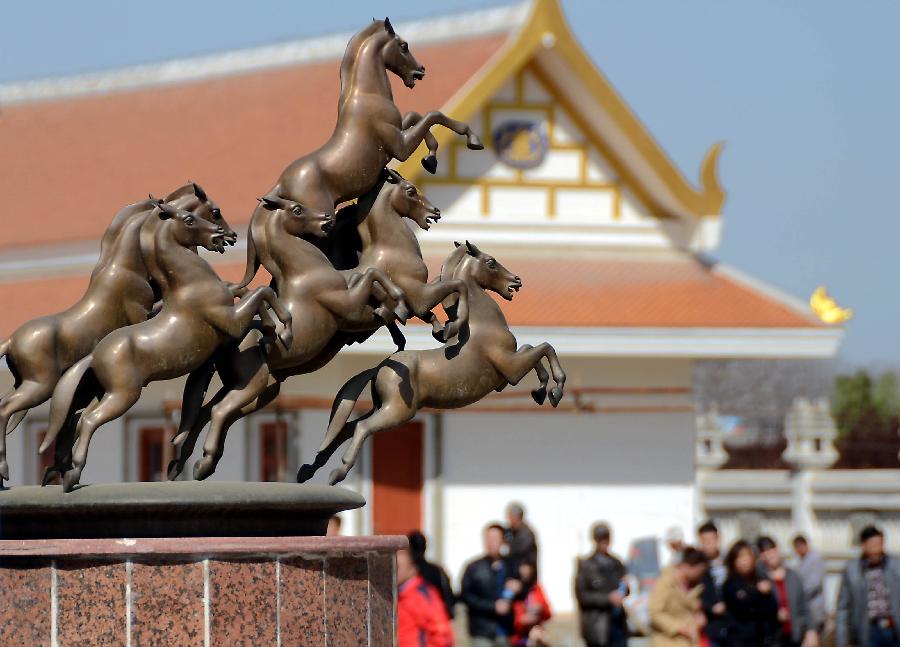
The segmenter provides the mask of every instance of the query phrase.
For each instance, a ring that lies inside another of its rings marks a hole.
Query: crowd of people
[[[696,546],[686,544],[682,533],[672,530],[664,535],[673,557],[654,584],[648,600],[651,647],[820,647],[827,619],[825,592],[826,563],[802,534],[792,538],[793,559],[787,560],[775,538],[761,535],[752,543],[740,539],[723,552],[718,527],[711,520],[698,527]],[[507,524],[491,523],[483,531],[484,554],[466,564],[457,594],[443,568],[426,560],[426,538],[418,531],[409,534],[409,547],[397,556],[398,610],[398,647],[452,647],[455,643],[452,623],[458,603],[465,608],[470,647],[549,647],[545,625],[552,615],[550,603],[538,579],[538,544],[520,503],[507,508]],[[838,647],[900,647],[897,623],[900,619],[900,559],[887,555],[882,531],[871,525],[860,532],[861,556],[850,560],[843,571],[834,621],[834,644]],[[598,522],[592,528],[593,552],[578,560],[573,586],[579,609],[580,633],[587,647],[626,647],[630,637],[625,603],[631,593],[626,565],[610,551],[612,532],[608,523]]]
[[[651,593],[649,613],[653,647],[688,647],[698,645],[713,647],[819,647],[827,619],[824,585],[826,567],[823,557],[811,549],[808,539],[802,535],[795,536],[792,542],[796,558],[789,567],[774,538],[762,535],[752,544],[744,540],[736,541],[723,556],[721,549],[719,531],[713,522],[705,522],[698,530],[698,548],[684,546],[671,565],[665,570]],[[860,532],[861,556],[847,562],[841,581],[834,624],[834,644],[838,647],[900,647],[896,623],[900,618],[900,561],[887,555],[882,531],[869,525]]]
[[[507,526],[492,522],[483,531],[484,554],[468,563],[463,573],[458,595],[454,592],[444,569],[426,559],[426,538],[418,530],[409,534],[409,549],[400,551],[397,558],[398,608],[398,647],[453,647],[454,637],[451,622],[455,615],[455,604],[462,604],[466,610],[470,647],[546,647],[544,625],[553,615],[546,595],[538,580],[538,556],[535,535],[524,519],[525,511],[520,504],[512,503],[507,510]]]

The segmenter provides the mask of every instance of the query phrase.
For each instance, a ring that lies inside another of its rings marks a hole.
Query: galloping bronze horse
[[[0,345],[0,357],[5,355],[14,379],[14,390],[0,400],[0,482],[9,478],[5,449],[5,435],[16,429],[28,410],[48,400],[60,377],[76,362],[90,353],[101,339],[113,330],[146,320],[154,305],[154,289],[151,285],[149,272],[140,253],[140,230],[157,205],[149,199],[125,207],[117,214],[102,237],[100,257],[91,275],[87,290],[78,302],[63,312],[34,319],[22,325]],[[192,211],[198,216],[223,227],[226,242],[233,245],[237,236],[224,219],[219,208],[196,183],[189,182],[168,195],[165,202]]]
[[[85,464],[91,436],[99,426],[122,415],[137,402],[143,387],[153,381],[181,377],[203,364],[224,340],[244,337],[255,316],[268,306],[286,326],[284,343],[290,345],[290,313],[282,306],[271,287],[257,288],[235,305],[232,291],[218,276],[207,261],[192,250],[197,246],[223,253],[225,244],[225,229],[220,225],[196,217],[189,211],[158,201],[152,212],[165,222],[155,228],[153,250],[143,249],[145,262],[157,283],[163,285],[163,307],[156,317],[115,330],[103,338],[91,353],[73,365],[60,379],[53,394],[48,431],[39,451],[46,451],[69,417],[73,401],[89,369],[98,384],[102,399],[92,402],[80,417],[76,431],[78,438],[72,452],[72,466],[63,475],[63,489],[70,492],[78,482]]]
[[[334,401],[330,423],[314,463],[301,466],[297,480],[303,482],[311,478],[344,441],[353,438],[342,458],[342,466],[332,471],[329,477],[331,485],[342,481],[354,464],[365,440],[372,434],[395,427],[409,420],[423,407],[446,409],[459,408],[475,403],[494,390],[501,390],[509,384],[515,385],[533,369],[538,376],[541,385],[531,393],[537,404],[542,404],[547,396],[549,376],[542,363],[542,358],[547,358],[556,385],[549,392],[550,403],[555,407],[563,396],[566,377],[553,346],[546,342],[534,347],[526,344],[516,350],[516,341],[499,306],[485,291],[490,289],[510,301],[522,282],[494,258],[467,242],[449,255],[442,270],[442,277],[463,280],[468,293],[470,313],[457,338],[437,349],[397,352],[374,368],[360,373],[345,384]],[[355,420],[348,421],[360,395],[368,384],[372,385],[374,408]]]

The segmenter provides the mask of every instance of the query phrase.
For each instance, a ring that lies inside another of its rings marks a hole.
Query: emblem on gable
[[[493,131],[493,143],[495,151],[500,160],[514,168],[524,170],[535,168],[542,163],[549,147],[547,137],[540,122],[518,121],[503,122]]]

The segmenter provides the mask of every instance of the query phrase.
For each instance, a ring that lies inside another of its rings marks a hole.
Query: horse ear
[[[468,241],[465,242],[469,254],[474,257],[478,257],[481,253],[479,249],[473,244]]]
[[[266,196],[258,198],[258,200],[262,205],[271,210],[276,210],[280,208],[280,205],[274,200]]]
[[[197,184],[193,182],[189,181],[192,186],[195,196],[203,202],[207,202],[208,198],[205,192],[202,187]]]
[[[158,212],[158,218],[165,220],[171,218],[177,214],[177,210],[170,205],[162,201],[157,204]]]
[[[393,37],[394,36],[396,35],[394,30],[388,17],[386,17],[384,21],[384,25],[385,29],[389,35]]]
[[[459,248],[461,245],[462,244],[454,240],[454,244],[455,248]]]
[[[398,184],[403,178],[399,173],[392,169],[386,167],[386,181],[391,184]]]

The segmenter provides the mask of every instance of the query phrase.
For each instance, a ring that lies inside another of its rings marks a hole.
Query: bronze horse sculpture
[[[470,313],[458,336],[438,349],[397,352],[376,366],[353,377],[341,388],[334,402],[328,429],[313,463],[302,466],[298,474],[298,481],[303,482],[312,477],[344,441],[353,438],[342,458],[342,465],[331,472],[328,482],[335,484],[343,480],[354,464],[365,440],[372,434],[393,428],[409,420],[423,407],[450,409],[467,406],[510,384],[514,385],[534,369],[541,384],[531,395],[541,405],[548,394],[549,375],[541,362],[544,357],[548,360],[555,384],[549,392],[550,403],[555,407],[563,396],[566,375],[552,346],[545,342],[535,347],[526,344],[517,349],[515,340],[498,305],[486,291],[490,290],[509,301],[521,287],[521,280],[504,267],[492,256],[467,242],[452,252],[442,268],[442,277],[463,281],[468,294]],[[360,394],[371,383],[374,406],[370,411],[353,420],[349,420]]]
[[[137,402],[143,387],[153,381],[179,377],[197,368],[227,339],[239,339],[246,334],[255,316],[268,306],[286,326],[283,341],[289,346],[291,314],[280,304],[272,288],[262,287],[252,291],[235,305],[232,289],[220,279],[208,262],[193,251],[192,247],[201,246],[212,251],[224,252],[225,230],[221,225],[198,218],[189,211],[158,201],[153,211],[163,222],[154,228],[154,246],[141,250],[155,280],[163,286],[163,306],[156,317],[115,330],[103,338],[91,353],[73,365],[58,382],[51,401],[50,424],[40,450],[46,451],[67,420],[79,387],[89,370],[103,395],[84,410],[76,428],[77,439],[72,452],[72,465],[63,475],[63,489],[70,492],[80,480],[92,435],[99,426],[122,415]]]
[[[383,168],[393,159],[405,161],[428,135],[431,127],[439,124],[467,137],[468,148],[480,150],[484,145],[467,124],[450,118],[438,111],[429,112],[423,116],[413,113],[402,117],[395,104],[388,72],[396,74],[409,89],[425,76],[425,69],[414,57],[407,42],[398,35],[387,18],[383,21],[375,21],[350,39],[340,66],[341,87],[336,128],[331,137],[321,148],[290,163],[266,197],[291,200],[313,210],[333,215],[336,205],[358,198],[375,185]],[[431,158],[436,142],[430,137]]]
[[[237,415],[258,409],[276,397],[282,381],[290,376],[315,370],[332,359],[348,339],[342,334],[372,331],[395,318],[404,322],[409,313],[404,302],[404,293],[386,273],[376,268],[367,268],[351,287],[342,273],[335,269],[323,252],[302,236],[324,236],[334,223],[334,217],[282,199],[265,197],[252,218],[248,236],[248,274],[254,273],[261,262],[273,277],[272,284],[280,299],[293,315],[293,344],[285,349],[274,347],[266,348],[249,338],[238,347],[224,349],[215,360],[224,385],[204,410],[190,409],[183,416],[176,442],[182,443],[190,436],[196,436],[209,419],[212,423],[204,445],[204,456],[194,466],[195,477],[204,478],[212,473],[221,454],[220,441]],[[373,307],[370,302],[377,297],[377,285],[391,302]],[[188,388],[200,390],[203,379],[199,379],[186,386],[186,401]],[[259,218],[260,208],[267,212],[267,217]]]
[[[14,379],[14,390],[0,400],[0,482],[9,478],[5,449],[5,435],[14,431],[28,410],[48,400],[61,375],[76,362],[90,353],[104,336],[116,329],[146,320],[153,309],[156,294],[140,251],[140,230],[156,208],[156,202],[145,200],[125,207],[117,214],[105,232],[101,242],[101,252],[83,296],[73,306],[62,312],[37,318],[22,325],[6,340],[0,344],[0,357],[5,355]],[[234,244],[237,236],[224,219],[219,208],[196,183],[189,182],[168,195],[164,200],[169,204],[192,211],[198,216],[223,227],[225,243]]]
[[[440,219],[440,213],[416,187],[397,173],[386,169],[380,182],[355,205],[342,209],[337,215],[346,229],[357,235],[358,242],[345,234],[337,243],[356,257],[353,268],[342,272],[350,286],[354,286],[373,268],[383,272],[403,290],[407,302],[415,315],[432,325],[435,336],[443,340],[454,336],[466,317],[467,294],[462,281],[450,280],[427,283],[428,273],[416,236],[403,222],[403,217],[412,220],[422,229],[428,230],[432,222]],[[200,408],[211,371],[202,376],[192,376],[192,381],[186,386],[180,433],[173,441],[180,445],[179,457],[170,464],[169,477],[173,478],[182,470],[193,449],[197,436],[210,419],[212,405]],[[246,343],[243,349],[223,349],[223,354],[232,356],[231,361],[218,362],[226,388],[241,390],[235,383],[242,381],[228,378],[239,374],[238,365],[247,366],[251,351]],[[455,319],[443,325],[430,310],[452,294],[458,299]],[[314,364],[317,368],[332,358],[349,337],[344,331],[338,331]],[[268,396],[256,398],[258,402],[267,403],[277,392],[277,387],[267,380]],[[221,455],[224,432],[218,437],[218,446],[213,455]],[[284,204],[297,214],[303,215],[303,206]],[[282,268],[277,268],[276,287],[284,281]],[[302,222],[287,215],[281,215],[297,226]],[[256,404],[241,411],[244,415],[262,405]],[[230,415],[231,425],[239,414],[235,412]],[[309,333],[298,329],[295,338]],[[302,230],[296,229],[286,233],[303,234]],[[379,322],[374,322],[369,328],[373,331]],[[236,360],[243,352],[244,362]],[[356,245],[360,248],[362,254],[357,254]],[[307,367],[299,372],[309,372]],[[225,395],[224,387],[220,397]]]

